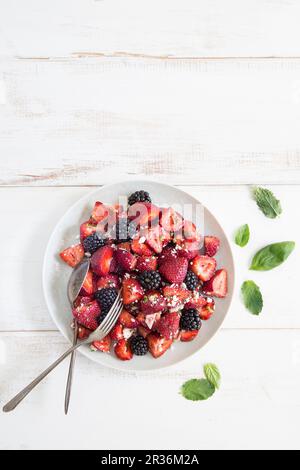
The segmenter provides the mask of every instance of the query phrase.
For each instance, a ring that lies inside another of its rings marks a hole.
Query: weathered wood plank
[[[276,220],[266,219],[258,210],[249,193],[249,188],[241,186],[211,187],[183,187],[206,205],[217,217],[231,240],[237,227],[244,223],[249,223],[251,231],[251,241],[245,249],[233,246],[237,272],[236,291],[233,304],[224,328],[300,328],[298,285],[298,279],[295,275],[298,270],[298,246],[293,254],[285,264],[273,271],[266,273],[257,273],[248,271],[250,258],[256,250],[271,242],[293,239],[300,244],[297,214],[300,192],[300,186],[280,186],[273,188],[277,196],[281,199],[284,211],[280,219]],[[3,222],[3,229],[0,234],[1,257],[2,269],[0,330],[46,330],[55,328],[51,320],[44,302],[41,279],[42,262],[47,241],[56,223],[66,210],[83,195],[88,192],[89,188],[51,188],[1,188],[0,193],[0,218]],[[255,280],[261,287],[265,301],[265,307],[262,315],[258,318],[251,315],[245,310],[240,300],[238,291],[243,281],[250,278]]]
[[[71,54],[83,56],[96,54],[121,55],[136,57],[154,56],[159,57],[178,56],[182,57],[259,56],[300,56],[300,35],[298,25],[300,6],[298,0],[226,0],[188,0],[152,0],[151,3],[138,0],[87,1],[83,0],[54,0],[50,2],[12,0],[2,5],[0,21],[1,31],[0,54],[31,57],[67,56]]]

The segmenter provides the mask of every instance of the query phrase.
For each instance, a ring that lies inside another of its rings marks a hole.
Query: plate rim
[[[48,267],[47,262],[48,255],[50,251],[51,242],[55,236],[56,231],[65,217],[84,201],[89,199],[101,189],[132,182],[138,185],[149,184],[159,185],[174,189],[196,200],[202,205],[209,215],[217,224],[221,229],[227,241],[229,249],[229,255],[232,265],[232,272],[230,273],[231,289],[227,311],[219,326],[203,343],[197,350],[171,364],[160,365],[152,369],[141,369],[129,368],[123,369],[117,365],[106,363],[92,358],[83,347],[78,348],[78,351],[88,359],[102,366],[125,373],[144,374],[173,367],[189,359],[205,347],[215,336],[221,329],[224,322],[231,308],[235,290],[235,282],[236,272],[233,252],[226,233],[218,220],[204,204],[186,191],[173,185],[148,179],[124,179],[108,184],[95,187],[86,194],[82,196],[67,209],[61,217],[57,220],[48,240],[44,253],[42,268],[42,283],[43,293],[47,308],[51,318],[61,335],[68,341],[71,341],[59,324],[51,309],[46,286],[46,271]]]

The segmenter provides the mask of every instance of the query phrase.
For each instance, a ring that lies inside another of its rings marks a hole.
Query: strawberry
[[[153,254],[153,250],[145,243],[146,239],[145,237],[137,237],[132,240],[131,247],[132,251],[137,254],[143,256],[150,256]]]
[[[100,277],[97,281],[96,286],[98,290],[104,288],[114,288],[119,289],[120,285],[118,276],[115,274],[107,274],[106,276]]]
[[[211,279],[215,272],[217,263],[215,259],[207,256],[198,255],[191,261],[190,266],[191,264],[191,270],[198,276],[200,280],[205,281],[207,281]]]
[[[123,269],[128,272],[134,270],[136,266],[137,262],[137,258],[131,253],[128,251],[121,248],[118,248],[115,253],[115,258],[118,265]]]
[[[185,306],[186,309],[194,308],[195,309],[200,313],[201,309],[207,305],[207,299],[198,291],[193,291]]]
[[[151,332],[152,331],[148,328],[141,325],[138,328],[138,334],[144,337],[144,338],[148,338],[147,337]]]
[[[141,285],[136,279],[132,278],[124,278],[123,283],[123,301],[124,305],[130,304],[141,299],[144,295],[144,291]]]
[[[94,273],[95,273],[100,276],[105,276],[110,272],[110,268],[113,258],[114,251],[112,247],[106,245],[100,248],[92,255],[91,260],[91,267]]]
[[[219,249],[220,245],[220,241],[217,237],[213,236],[205,236],[204,240],[205,254],[210,257],[211,257],[215,256]]]
[[[151,203],[145,202],[138,202],[129,207],[128,211],[128,215],[129,219],[135,221],[136,226],[143,226],[147,225],[153,221],[158,219],[160,211],[158,207]]]
[[[80,238],[81,242],[86,238],[91,235],[97,231],[97,227],[93,221],[91,224],[91,221],[89,221],[82,223],[80,226]]]
[[[219,297],[217,298],[222,298],[226,297],[228,290],[228,278],[227,271],[224,269],[218,269],[215,274],[209,281],[204,284],[203,288],[203,292],[210,296]]]
[[[160,222],[161,226],[167,231],[170,232],[174,232],[178,231],[182,228],[184,221],[181,215],[172,208],[168,208],[166,209],[162,209],[161,213]]]
[[[128,251],[129,253],[131,250],[131,243],[129,242],[123,242],[118,244],[118,249],[123,249]]]
[[[161,316],[161,312],[157,312],[152,314],[147,314],[140,312],[137,316],[136,318],[140,325],[149,330],[153,329],[153,328],[159,320]]]
[[[83,340],[88,338],[92,331],[80,325],[78,327],[78,332],[77,336],[79,340]]]
[[[116,324],[111,331],[110,334],[111,339],[115,341],[120,341],[118,340],[124,339],[123,332],[123,326],[120,324]]]
[[[138,320],[125,309],[123,309],[120,314],[118,319],[118,323],[120,323],[123,327],[131,329],[136,328],[139,324]]]
[[[158,335],[152,333],[147,336],[147,340],[150,353],[151,353],[154,358],[157,358],[161,356],[165,353],[167,349],[169,349],[172,344],[173,340],[158,336]]]
[[[94,292],[94,279],[92,271],[89,270],[85,278],[80,294],[86,296],[84,295],[88,296],[92,295]]]
[[[199,313],[201,320],[205,321],[209,320],[214,313],[215,311],[215,303],[213,299],[207,298],[206,306],[205,304],[201,309],[200,307]]]
[[[104,205],[102,202],[96,201],[98,202],[95,202],[93,210],[91,215],[91,219],[97,223],[101,222],[108,218],[113,212],[115,212],[113,208],[109,206]]]
[[[163,237],[161,229],[162,228],[157,226],[157,227],[149,229],[147,234],[146,237],[147,244],[149,245],[151,249],[155,251],[155,253],[161,253],[163,249]]]
[[[158,291],[149,291],[142,299],[140,303],[141,311],[147,315],[162,311],[166,308],[167,305],[166,300]]]
[[[162,336],[168,339],[175,338],[177,335],[179,330],[179,326],[180,318],[179,314],[175,312],[171,313],[168,313],[161,317],[161,318],[157,323],[155,326],[155,330]]]
[[[84,305],[88,304],[93,301],[93,298],[90,296],[78,296],[74,302],[74,308],[76,308],[82,305]]]
[[[109,335],[108,335],[105,337],[100,341],[95,341],[90,345],[91,350],[96,351],[106,352],[106,353],[110,352],[111,340],[111,339]]]
[[[114,350],[117,357],[122,360],[124,361],[127,360],[131,360],[133,356],[133,354],[131,350],[129,342],[124,339],[120,339],[115,346]]]
[[[97,301],[93,301],[87,304],[81,304],[72,310],[73,316],[77,319],[78,323],[91,330],[95,330],[98,326],[97,319],[101,312],[100,308]]]
[[[163,262],[170,258],[171,259],[173,259],[177,257],[178,255],[177,247],[175,246],[167,245],[169,246],[164,247],[158,259],[158,261],[159,265],[163,264]]]
[[[84,256],[84,250],[81,244],[77,244],[79,245],[74,245],[62,251],[59,255],[62,260],[69,265],[69,266],[74,267],[81,262]]]
[[[148,256],[139,256],[137,260],[136,268],[138,272],[149,271],[151,270],[154,271],[157,269],[157,264],[158,262],[156,257],[154,256],[146,257]]]
[[[184,288],[177,284],[173,284],[170,286],[165,286],[163,289],[163,294],[167,302],[167,304],[168,308],[175,311],[181,309],[186,301],[188,300],[191,294],[191,292],[185,288]]]
[[[189,331],[182,330],[180,333],[180,341],[185,342],[189,342],[195,339],[199,332],[199,330],[195,330]]]
[[[199,241],[192,241],[184,240],[179,244],[177,245],[177,249],[179,257],[180,256],[182,256],[190,260],[194,259],[199,254],[201,246],[201,242]]]
[[[179,284],[183,282],[186,276],[188,268],[188,260],[183,257],[179,257],[175,258],[168,258],[160,265],[159,270],[160,274],[168,281],[172,283],[179,283]]]

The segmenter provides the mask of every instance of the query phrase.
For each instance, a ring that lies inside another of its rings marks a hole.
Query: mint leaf
[[[209,363],[204,366],[204,372],[207,380],[217,389],[219,389],[221,380],[221,376],[218,368],[215,364]]]
[[[269,218],[273,219],[280,215],[282,212],[281,204],[279,200],[277,200],[273,193],[269,189],[258,187],[253,188],[253,196],[258,206],[265,216]]]
[[[289,256],[295,248],[295,242],[291,241],[284,241],[286,242],[275,243],[267,246],[258,251],[253,258],[250,268],[251,270],[264,271],[270,270],[278,266],[284,262]]]
[[[245,307],[253,314],[258,316],[261,312],[263,307],[263,300],[262,295],[259,288],[255,283],[254,281],[249,280],[244,282],[241,289],[242,291],[243,299]]]
[[[238,246],[242,247],[246,246],[249,241],[250,235],[250,230],[248,224],[245,224],[238,229],[235,236],[235,242]]]
[[[189,400],[196,401],[201,401],[206,400],[212,396],[215,392],[215,387],[208,380],[204,379],[191,379],[183,384],[181,388],[181,393],[183,397]]]

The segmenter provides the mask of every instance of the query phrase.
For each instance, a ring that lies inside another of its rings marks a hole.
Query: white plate
[[[120,194],[128,195],[139,189],[144,189],[150,192],[153,202],[158,205],[169,204],[170,206],[176,204],[200,204],[197,200],[185,192],[168,185],[149,181],[126,181],[102,187],[88,194],[82,198],[70,208],[58,223],[53,232],[48,243],[44,259],[43,274],[43,286],[46,302],[51,315],[58,328],[67,339],[72,340],[72,331],[70,327],[72,316],[68,302],[66,292],[68,279],[71,273],[71,268],[61,261],[58,255],[64,248],[78,242],[79,225],[88,219],[92,208],[96,200],[115,205]],[[227,298],[216,301],[216,311],[213,317],[208,321],[204,322],[198,337],[190,343],[175,342],[171,349],[164,354],[161,358],[155,359],[149,354],[142,357],[135,357],[130,361],[121,361],[112,353],[91,352],[88,346],[81,347],[80,352],[94,361],[106,366],[122,370],[147,371],[171,366],[187,358],[201,349],[214,335],[219,329],[227,314],[232,300],[234,285],[234,262],[230,246],[227,238],[216,218],[204,207],[205,233],[215,235],[221,239],[221,249],[217,256],[218,266],[227,268],[229,280],[229,290]]]

